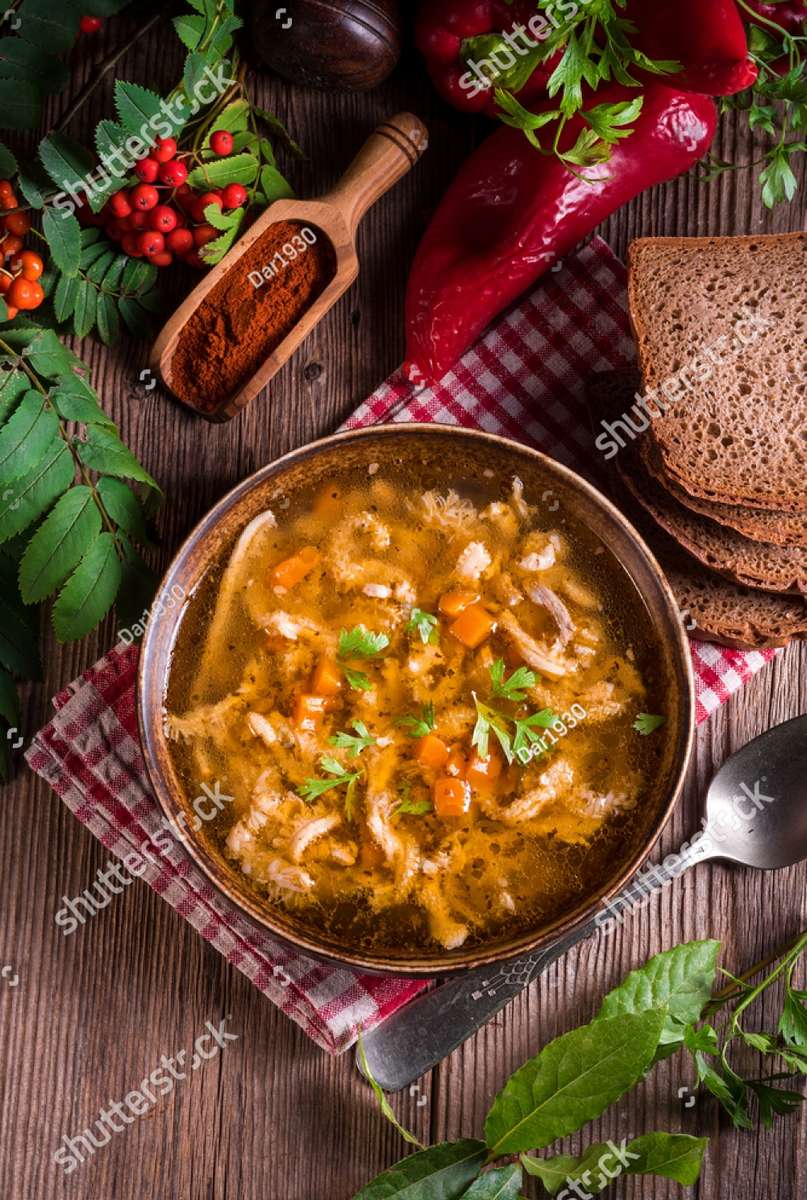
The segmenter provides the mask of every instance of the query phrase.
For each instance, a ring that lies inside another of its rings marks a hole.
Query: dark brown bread
[[[690,369],[691,387],[678,387],[677,398],[665,400],[667,411],[652,423],[650,435],[657,446],[666,476],[692,495],[719,503],[798,512],[807,511],[807,233],[727,238],[650,238],[633,241],[629,254],[629,300],[645,390],[661,394],[682,368]],[[719,366],[709,360],[706,351],[719,355]]]

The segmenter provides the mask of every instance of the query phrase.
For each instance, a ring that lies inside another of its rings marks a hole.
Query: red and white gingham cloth
[[[198,871],[178,840],[167,854],[149,843],[160,827],[161,813],[148,787],[137,734],[134,700],[137,649],[117,647],[55,698],[56,716],[35,738],[26,755],[31,767],[48,781],[76,816],[119,859],[146,844],[152,859],[142,877],[322,1048],[337,1054],[352,1045],[359,1027],[372,1028],[427,986],[426,982],[367,975],[321,965],[256,932]],[[583,400],[585,378],[593,371],[618,368],[634,360],[627,312],[624,268],[603,241],[594,239],[542,282],[533,295],[506,314],[436,387],[417,391],[396,373],[352,415],[348,428],[392,421],[442,422],[484,429],[534,445],[586,474],[595,465],[586,458],[591,438]],[[773,651],[748,653],[692,642],[698,693],[697,720],[703,720],[771,658]]]

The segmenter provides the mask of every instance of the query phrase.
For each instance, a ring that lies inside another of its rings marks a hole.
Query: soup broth
[[[515,479],[481,478],[441,488],[436,479],[370,465],[283,500],[253,519],[189,604],[176,642],[165,717],[174,764],[189,798],[216,784],[232,798],[206,834],[261,901],[282,908],[295,925],[384,954],[456,950],[536,927],[565,914],[614,876],[644,837],[654,813],[669,731],[657,721],[635,724],[641,712],[663,717],[666,688],[658,656],[643,640],[651,623],[631,582],[608,548],[540,490],[534,495]]]

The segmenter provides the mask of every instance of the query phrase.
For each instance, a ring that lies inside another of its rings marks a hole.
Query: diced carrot
[[[319,550],[312,546],[305,546],[295,554],[275,565],[271,572],[271,580],[272,586],[288,589],[292,588],[310,573],[320,560]]]
[[[470,649],[475,649],[490,636],[495,627],[495,619],[486,609],[479,604],[473,604],[463,610],[449,628],[450,633]]]
[[[492,791],[501,775],[503,764],[501,758],[492,748],[487,758],[483,758],[475,751],[471,759],[465,776],[467,781],[473,789],[481,791]]]
[[[318,662],[312,675],[311,686],[313,692],[319,696],[332,697],[338,693],[342,686],[342,676],[335,662],[329,658],[323,657]]]
[[[360,863],[363,868],[368,869],[373,869],[383,864],[384,860],[384,856],[382,851],[378,845],[372,840],[366,840],[362,842],[360,850]]]
[[[458,746],[454,746],[447,755],[445,770],[448,775],[460,778],[464,778],[466,773],[467,763],[464,754]]]
[[[325,714],[327,701],[325,697],[308,693],[300,693],[296,698],[293,717],[294,722],[301,730],[314,731],[319,728]]]
[[[444,615],[450,617],[456,617],[471,605],[477,602],[479,598],[479,594],[466,590],[456,590],[445,593],[438,602],[439,611]]]
[[[449,756],[448,748],[441,738],[433,733],[429,733],[419,739],[416,750],[417,761],[423,766],[438,770],[444,766]]]
[[[436,814],[441,817],[456,817],[464,815],[469,810],[471,799],[471,793],[469,785],[460,779],[444,776],[437,779],[433,788],[433,801]]]

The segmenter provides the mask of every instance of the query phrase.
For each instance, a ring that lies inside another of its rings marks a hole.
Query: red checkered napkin
[[[134,695],[137,650],[118,646],[54,699],[56,715],[34,740],[26,756],[31,767],[45,778],[75,814],[117,858],[148,850],[143,879],[324,1049],[337,1054],[352,1045],[359,1027],[372,1028],[427,986],[426,982],[367,975],[321,965],[256,932],[196,868],[178,840],[168,852],[151,843],[161,826],[161,812],[147,785],[136,725]],[[348,428],[392,421],[441,422],[476,427],[535,445],[583,473],[592,474],[592,463],[585,460],[590,437],[583,401],[584,382],[589,372],[625,366],[634,358],[627,314],[624,268],[603,241],[596,239],[570,257],[537,288],[536,293],[506,314],[478,345],[434,388],[415,391],[399,374],[392,376],[353,414]],[[746,653],[692,642],[698,697],[698,722],[703,720],[771,658],[773,651]]]

